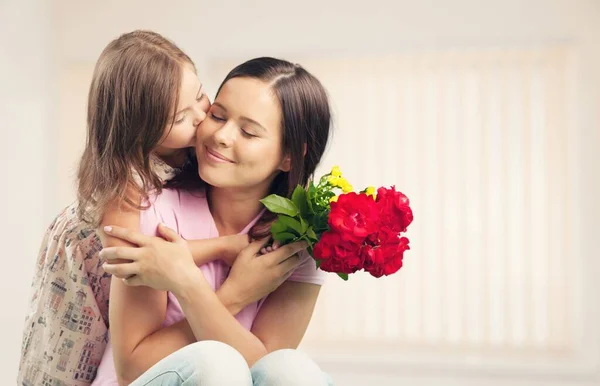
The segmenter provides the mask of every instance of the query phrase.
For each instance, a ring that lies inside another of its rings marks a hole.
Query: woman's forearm
[[[265,346],[254,334],[242,326],[232,315],[240,311],[244,305],[234,300],[235,296],[224,287],[219,293],[215,293],[206,281],[201,272],[197,271],[191,274],[189,279],[184,282],[173,292],[178,300],[194,335],[198,341],[207,340],[217,340],[232,346],[242,354],[250,366],[267,353]]]

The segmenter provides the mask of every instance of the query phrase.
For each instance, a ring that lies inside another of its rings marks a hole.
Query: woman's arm
[[[286,348],[297,348],[305,334],[313,313],[320,290],[321,285],[301,282],[286,281],[272,293],[268,296],[255,319],[251,330],[264,344],[268,352]]]
[[[136,371],[139,354],[138,348],[141,342],[159,328],[163,322],[166,310],[167,294],[163,291],[158,291],[148,287],[127,287],[120,279],[112,277],[111,284],[109,307],[110,333],[117,373],[120,382],[130,381],[129,374]],[[116,203],[107,209],[102,219],[99,234],[104,247],[113,247],[119,248],[135,246],[136,245],[122,239],[113,237],[103,231],[104,226],[109,224],[121,226],[135,230],[139,229],[140,212],[130,205]],[[130,260],[118,260],[119,264],[126,264]]]
[[[289,244],[265,255],[257,256],[264,242],[254,242],[240,254],[231,270],[230,275],[220,289],[221,298],[213,292],[200,271],[185,268],[185,262],[192,259],[185,256],[187,249],[181,247],[183,240],[171,230],[161,225],[159,229],[170,242],[148,238],[135,232],[115,227],[110,234],[132,241],[138,245],[145,245],[146,251],[144,256],[137,254],[135,249],[123,250],[119,254],[112,250],[103,251],[104,257],[110,260],[121,258],[136,260],[131,264],[109,266],[106,270],[118,276],[125,277],[132,274],[137,275],[126,283],[135,286],[147,285],[160,289],[168,289],[175,294],[181,305],[196,340],[217,340],[229,344],[242,353],[248,362],[252,364],[268,352],[264,343],[235,319],[227,306],[220,299],[229,297],[239,307],[256,301],[266,296],[278,287],[300,263],[300,258],[291,256],[307,247],[304,243]],[[166,250],[179,246],[180,253]],[[297,332],[292,340],[297,340]],[[300,336],[305,332],[301,331]]]
[[[191,277],[182,284],[176,294],[193,332],[197,340],[217,340],[228,344],[237,349],[251,366],[263,356],[270,352],[283,348],[297,348],[305,333],[311,318],[320,289],[320,285],[295,282],[285,282],[269,295],[262,306],[253,324],[251,331],[246,330],[237,320],[232,317],[214,295],[202,277]]]

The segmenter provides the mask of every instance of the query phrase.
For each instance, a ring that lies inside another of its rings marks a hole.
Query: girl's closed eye
[[[178,119],[176,119],[174,123],[177,124],[182,123],[185,119],[186,118],[186,114],[181,115]]]

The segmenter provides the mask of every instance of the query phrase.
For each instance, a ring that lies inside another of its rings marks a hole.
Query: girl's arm
[[[231,266],[240,252],[249,245],[249,240],[248,235],[242,234],[225,236],[210,239],[194,240],[188,240],[187,244],[197,266],[199,266],[218,259],[222,260]]]

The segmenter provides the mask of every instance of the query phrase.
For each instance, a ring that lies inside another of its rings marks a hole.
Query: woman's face
[[[268,84],[254,78],[232,78],[224,84],[209,111],[206,119],[199,125],[197,133],[196,152],[200,177],[209,185],[220,188],[237,188],[259,190],[266,193],[276,175],[281,171],[289,171],[289,158],[284,153],[282,147],[282,115],[279,103]]]
[[[174,122],[172,127],[168,126],[165,130],[165,134],[160,144],[160,148],[171,150],[180,149],[194,146],[198,125],[205,119],[210,106],[210,102],[197,75],[192,66],[184,64],[181,79],[177,109],[174,113]]]

